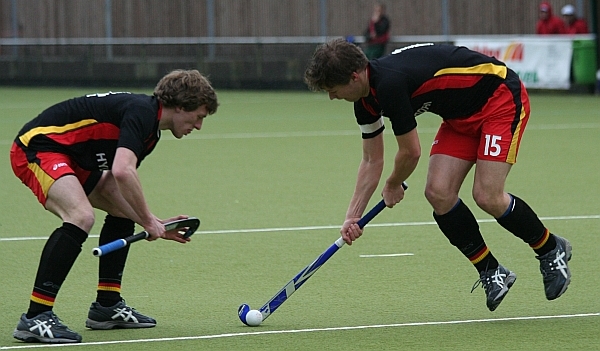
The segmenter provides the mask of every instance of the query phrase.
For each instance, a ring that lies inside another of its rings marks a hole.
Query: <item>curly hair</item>
[[[193,111],[205,104],[209,114],[214,114],[219,106],[216,94],[209,81],[198,70],[174,70],[163,77],[157,84],[154,90],[154,94],[164,107],[180,107],[186,111]]]
[[[368,59],[360,48],[354,44],[349,42],[343,38],[337,38],[329,41],[317,47],[307,68],[304,75],[304,81],[312,91],[321,91],[339,85],[344,85],[349,83],[353,72],[359,71],[365,68],[368,63]]]

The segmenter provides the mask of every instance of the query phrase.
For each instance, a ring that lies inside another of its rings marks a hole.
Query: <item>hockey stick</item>
[[[97,257],[102,256],[122,248],[130,244],[147,238],[149,235],[145,230],[137,234],[129,236],[123,239],[119,239],[92,249],[92,254]],[[186,219],[181,219],[165,223],[165,227],[166,231],[182,228],[187,228],[183,234],[183,238],[187,238],[194,234],[200,224],[200,220],[195,217],[190,217]]]
[[[262,320],[266,319],[273,313],[321,267],[334,254],[345,244],[344,240],[340,237],[314,261],[303,269],[291,280],[274,296],[260,308],[259,312],[262,314]],[[386,207],[385,203],[382,199],[378,204],[373,207],[369,212],[360,219],[357,223],[361,229],[368,223]],[[246,322],[246,315],[251,309],[248,304],[241,304],[238,309],[238,316],[244,325],[252,326]],[[403,183],[403,188],[407,189],[406,183]]]

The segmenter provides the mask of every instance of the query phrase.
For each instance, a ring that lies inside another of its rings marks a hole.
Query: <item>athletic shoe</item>
[[[485,291],[487,299],[486,303],[489,310],[494,311],[502,301],[509,290],[516,280],[516,274],[501,265],[499,265],[497,269],[493,269],[480,272],[480,278],[474,285],[471,291],[472,292],[481,284]]]
[[[13,333],[14,338],[27,342],[56,343],[78,343],[82,341],[81,335],[71,330],[59,320],[59,318],[51,311],[46,311],[30,319],[26,319],[26,314],[22,315],[18,324]]]
[[[91,305],[86,322],[86,327],[92,329],[106,330],[116,328],[147,328],[154,327],[156,323],[155,319],[144,315],[138,312],[133,308],[126,305],[125,301],[123,300],[111,307],[104,307],[95,301]]]
[[[546,297],[549,300],[553,300],[561,296],[567,289],[571,279],[571,273],[567,263],[571,258],[572,247],[568,240],[555,235],[556,245],[555,249],[542,256],[535,256],[540,262],[540,270],[542,274]]]

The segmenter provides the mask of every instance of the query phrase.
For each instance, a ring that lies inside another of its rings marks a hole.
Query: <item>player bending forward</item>
[[[425,195],[434,210],[433,217],[448,240],[476,267],[480,277],[473,289],[480,283],[486,292],[488,310],[495,311],[517,278],[515,273],[500,265],[486,245],[474,216],[458,195],[467,174],[475,166],[472,194],[477,205],[496,219],[499,224],[529,245],[537,255],[543,277],[546,299],[553,300],[562,295],[570,284],[571,274],[568,265],[571,255],[571,244],[565,239],[550,233],[530,207],[520,197],[504,192],[505,182],[511,167],[516,161],[519,144],[530,114],[528,95],[517,74],[495,59],[462,47],[448,45],[418,44],[399,49],[382,58],[369,61],[358,47],[341,39],[334,39],[317,48],[305,73],[305,81],[311,90],[326,91],[331,99],[343,99],[354,103],[355,116],[362,132],[363,154],[354,191],[341,230],[344,240],[349,244],[361,236],[362,231],[357,224],[381,178],[384,160],[383,117],[389,118],[398,146],[392,171],[385,182],[382,195],[387,207],[392,207],[404,198],[402,183],[413,173],[421,154],[415,117],[427,111],[438,114],[443,120],[431,148]]]
[[[165,231],[164,222],[174,219],[188,217],[183,215],[165,220],[158,219],[150,210],[145,200],[137,170],[142,160],[151,153],[159,140],[161,130],[169,130],[178,139],[201,127],[206,116],[216,112],[218,105],[216,94],[207,79],[195,70],[177,70],[166,75],[159,81],[152,96],[127,93],[93,94],[64,101],[47,109],[21,129],[11,149],[10,156],[12,167],[18,178],[31,189],[43,206],[62,220],[62,225],[53,232],[43,249],[27,312],[23,314],[13,334],[15,338],[28,342],[59,343],[81,342],[82,337],[62,323],[53,311],[54,302],[94,223],[94,207],[107,212],[99,241],[101,245],[133,234],[135,222],[151,235],[148,241],[162,238],[184,243],[190,240],[175,231]],[[93,329],[132,328],[155,327],[156,321],[126,305],[120,294],[122,277],[129,246],[99,259],[97,297],[90,307],[86,327]]]

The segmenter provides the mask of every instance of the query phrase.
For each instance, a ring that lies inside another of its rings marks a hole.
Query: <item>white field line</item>
[[[255,133],[234,133],[212,134],[193,133],[185,137],[185,139],[243,139],[266,138],[308,137],[350,136],[360,136],[360,132],[358,128],[354,130],[324,131],[309,131],[277,132]],[[581,129],[589,129],[600,128],[600,123],[575,123],[573,124],[552,124],[528,125],[526,130],[558,130]],[[430,134],[437,133],[438,128],[419,128],[418,132],[422,134]],[[164,140],[176,140],[178,139],[166,134]]]
[[[202,231],[196,232],[199,234],[226,234],[249,233],[267,232],[290,231],[305,231],[312,230],[335,229],[339,229],[340,225],[330,225],[328,226],[315,226],[293,227],[269,228],[224,230]],[[414,226],[437,225],[436,221],[429,221],[425,222],[411,222],[389,223],[370,223],[368,227],[385,227],[408,226]],[[600,219],[600,215],[584,215],[582,216],[566,216],[544,217],[540,217],[541,220],[566,220],[589,219]],[[479,223],[484,223],[495,222],[495,219],[482,219],[476,221]]]
[[[370,258],[389,257],[395,257],[410,256],[414,256],[414,254],[412,253],[397,253],[395,254],[367,254],[359,255],[360,258]]]
[[[267,138],[307,137],[353,136],[360,136],[360,130],[357,128],[353,130],[325,131],[269,132],[263,133],[228,133],[206,134],[198,132],[192,134],[185,137],[188,140],[204,140],[227,139],[244,139]],[[575,123],[571,124],[539,124],[541,125],[529,124],[526,130],[559,130],[582,129],[591,129],[600,128],[600,123]],[[418,131],[423,134],[432,134],[437,132],[437,128],[419,128]],[[161,139],[169,141],[178,140],[169,134],[165,133]],[[0,145],[11,145],[14,140],[0,140]]]
[[[268,228],[244,229],[217,230],[197,231],[195,235],[210,234],[239,234],[254,233],[275,232],[298,231],[323,230],[328,229],[339,229],[340,225],[329,225],[327,226],[314,226],[292,227]],[[386,227],[409,226],[417,226],[436,225],[436,221],[428,221],[426,222],[413,222],[391,223],[375,223],[369,224],[369,227]],[[562,220],[575,220],[600,219],[600,215],[583,215],[579,216],[564,216],[540,217],[541,221]],[[35,240],[46,240],[49,236],[44,236],[42,237],[14,237],[0,238],[0,242]],[[486,223],[495,222],[495,219],[479,219],[477,223]],[[98,237],[98,235],[90,235],[91,238]]]
[[[318,332],[330,332],[354,330],[386,328],[415,327],[465,324],[484,323],[511,321],[545,320],[562,318],[566,319],[571,318],[579,318],[600,316],[600,313],[584,313],[580,314],[535,316],[510,317],[487,319],[460,320],[448,321],[417,322],[405,323],[353,326],[320,328],[289,330],[277,330],[234,333],[180,337],[128,340],[95,342],[72,344],[57,344],[53,345],[45,344],[38,344],[0,347],[0,350],[10,350],[39,348],[62,347],[93,346],[100,345],[123,344],[175,341],[213,339],[262,335],[303,333]]]

